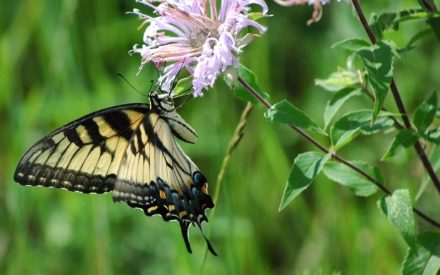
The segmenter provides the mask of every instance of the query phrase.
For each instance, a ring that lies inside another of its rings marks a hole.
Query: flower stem
[[[415,150],[421,161],[438,192],[440,192],[440,181],[435,172],[419,140],[414,145]],[[407,112],[405,108],[395,81],[392,77],[390,87],[395,101],[402,118],[404,124],[407,129],[413,129]],[[360,20],[362,25],[366,32],[372,44],[377,44],[377,39],[374,33],[368,23],[362,10],[360,5],[359,0],[352,0],[353,5]]]
[[[366,178],[369,181],[375,185],[385,193],[389,196],[392,192],[380,182],[375,179],[368,174],[360,168],[355,165],[342,157],[331,151],[321,144],[316,140],[301,129],[293,125],[289,125],[290,128],[316,147],[321,151],[326,154],[330,154],[331,158],[341,163],[355,171]],[[267,109],[271,109],[272,105],[253,89],[246,81],[239,76],[238,80],[243,87],[263,105]],[[419,216],[426,221],[435,227],[440,228],[440,223],[434,220],[422,212],[418,208],[413,207],[413,211]]]

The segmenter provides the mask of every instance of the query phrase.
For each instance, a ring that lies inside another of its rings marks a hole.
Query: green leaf
[[[437,93],[435,92],[416,109],[413,120],[414,125],[416,126],[419,131],[424,131],[433,121],[434,120],[437,108]]]
[[[175,98],[176,98],[187,95],[192,94],[193,91],[192,86],[192,78],[193,77],[189,76],[179,80],[173,90],[174,99]]]
[[[346,88],[335,93],[329,100],[325,108],[324,115],[325,129],[328,125],[334,116],[337,112],[348,99],[354,96],[358,96],[362,94],[360,89]]]
[[[305,130],[309,130],[323,135],[327,135],[324,130],[323,130],[309,117],[306,114],[286,100],[283,100],[273,105],[270,109],[265,112],[265,118],[272,122],[292,125]]]
[[[383,116],[379,113],[379,118],[377,118],[373,125],[371,125],[371,121],[367,123],[360,128],[360,132],[364,135],[371,135],[390,128],[393,128],[394,124],[394,122],[384,111]]]
[[[315,79],[315,85],[320,86],[325,89],[329,91],[335,92],[348,87],[353,86],[361,82],[361,79],[358,73],[354,71],[341,68],[338,68],[338,70],[330,75],[327,79]],[[353,89],[355,88],[350,88]]]
[[[290,202],[307,188],[314,180],[318,176],[327,160],[331,157],[329,154],[325,155],[315,152],[306,152],[308,153],[299,154],[295,159],[292,166],[290,171],[289,176],[279,209],[279,212],[286,207]]]
[[[394,157],[397,153],[400,148],[407,148],[413,145],[417,142],[418,138],[418,134],[413,131],[409,129],[402,129],[404,130],[400,130],[394,138],[390,146],[387,151],[382,158],[382,160],[385,160]]]
[[[427,21],[427,22],[431,27],[438,41],[440,41],[440,19],[438,11],[436,14],[431,16]]]
[[[406,47],[398,49],[399,54],[402,55],[406,54],[406,53],[415,48],[414,44],[420,40],[430,35],[431,35],[431,29],[427,28],[429,29],[425,29],[418,32],[414,35],[411,38],[405,46]]]
[[[423,139],[424,139],[432,143],[436,144],[440,144],[440,127],[436,127],[436,128],[429,130],[427,130],[421,133],[419,133]]]
[[[371,110],[361,110],[346,114],[337,121],[335,123],[330,130],[330,136],[332,144],[335,148],[339,148],[343,146],[349,142],[354,138],[360,133],[368,134],[372,134],[384,129],[386,129],[393,125],[391,119],[385,117],[376,121],[372,126],[371,122],[373,114]]]
[[[359,131],[362,126],[367,124],[371,121],[372,115],[372,110],[363,110],[361,111],[357,111],[349,113],[340,118],[330,129],[330,136],[333,147],[338,148],[342,147],[344,145],[349,142],[357,135]]]
[[[373,120],[374,121],[381,110],[391,82],[393,71],[393,60],[395,51],[390,44],[380,41],[370,47],[361,48],[357,53],[361,59],[367,71],[367,79],[374,93],[375,97]]]
[[[429,160],[435,172],[437,173],[440,168],[440,146],[436,145],[431,151],[430,155]],[[415,201],[419,201],[418,200],[421,196],[425,190],[431,179],[426,171],[424,173],[424,179],[419,189],[415,198]]]
[[[396,19],[397,15],[397,13],[383,13],[379,15],[375,14],[372,14],[370,21],[370,26],[378,40],[382,40],[384,32],[391,26],[394,24],[394,20]],[[398,28],[398,25],[394,27]]]
[[[402,265],[401,275],[434,275],[439,273],[440,267],[440,232],[424,232],[418,236],[417,252],[411,249],[409,249],[406,257]]]
[[[415,220],[410,198],[409,191],[405,189],[400,189],[395,191],[390,195],[385,196],[378,201],[378,205],[382,211],[388,219],[395,227],[400,233],[410,248],[414,250],[416,249],[416,229]]]
[[[435,33],[435,27],[433,27],[429,20],[434,19],[439,17],[435,13],[423,11],[423,9],[409,9],[398,12],[389,12],[383,13],[379,15],[373,14],[370,21],[370,25],[378,40],[380,40],[383,38],[383,34],[390,29],[397,30],[399,29],[399,24],[402,22],[414,20],[427,20],[428,24],[430,24]]]
[[[261,88],[258,83],[258,80],[255,74],[251,70],[240,63],[238,71],[239,76],[249,85],[261,96],[265,99],[269,101],[269,95],[265,92]],[[262,104],[252,95],[240,84],[235,83],[235,81],[231,81],[227,78],[225,78],[225,82],[232,88],[236,97],[242,100],[251,102],[253,105],[257,106],[262,107]]]
[[[440,107],[437,107],[435,118],[440,119]]]
[[[371,43],[366,40],[357,38],[349,38],[351,39],[346,39],[338,42],[332,45],[331,48],[337,48],[335,47],[341,48],[354,52],[358,51],[360,48],[367,47],[371,46]]]
[[[374,184],[358,173],[350,168],[338,162],[327,162],[323,170],[324,174],[330,179],[342,185],[347,187],[355,193],[355,195],[364,197],[369,196],[375,193],[378,189]],[[366,163],[360,162],[353,162],[353,164],[360,168],[381,183],[382,181],[379,170],[371,166]]]

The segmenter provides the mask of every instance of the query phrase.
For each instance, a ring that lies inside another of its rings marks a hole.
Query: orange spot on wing
[[[158,206],[153,206],[147,209],[148,213],[151,213],[157,210],[158,208]]]
[[[181,211],[179,214],[180,218],[181,218],[187,215],[187,212],[185,211]]]
[[[160,190],[159,194],[160,192],[160,198],[162,199],[166,199],[166,195],[164,191],[162,190]]]
[[[204,183],[201,189],[202,192],[206,194],[208,194],[207,187],[208,189],[208,183]]]

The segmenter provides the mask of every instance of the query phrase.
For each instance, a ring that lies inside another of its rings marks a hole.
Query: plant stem
[[[241,115],[240,120],[235,129],[233,136],[229,142],[226,154],[223,160],[220,171],[217,177],[216,187],[213,198],[214,204],[217,203],[224,175],[228,166],[230,159],[234,150],[238,145],[242,138],[244,134],[244,130],[247,124],[248,119],[253,110],[253,105],[248,102],[243,110]],[[215,211],[213,208],[211,212],[211,218]]]
[[[419,140],[414,145],[415,150],[421,161],[438,192],[440,193],[440,180],[437,176]],[[413,129],[407,112],[405,108],[399,91],[395,82],[394,77],[391,80],[390,88],[397,106],[402,118],[404,124],[407,129]],[[377,44],[377,39],[374,33],[368,23],[362,10],[360,6],[359,0],[352,0],[353,5],[360,20],[362,25],[367,33],[368,36],[372,44]]]
[[[437,10],[437,8],[435,4],[432,0],[419,0],[420,5],[426,10],[430,12],[436,12]]]
[[[371,182],[389,196],[392,192],[380,182],[375,179],[363,170],[342,157],[331,151],[321,144],[316,140],[301,129],[293,125],[289,125],[291,129],[307,140],[321,151],[326,154],[330,154],[332,159],[334,159],[355,171],[365,177],[369,181]],[[254,97],[267,109],[269,109],[273,106],[266,100],[257,92],[244,80],[239,76],[238,80],[243,87]],[[426,221],[435,227],[440,228],[440,223],[432,219],[417,208],[413,207],[413,211],[419,216]]]
[[[253,110],[253,105],[248,102],[243,110],[241,115],[240,120],[236,127],[233,135],[229,142],[228,148],[226,153],[223,159],[220,171],[217,177],[213,199],[214,205],[217,203],[224,175],[226,171],[230,161],[232,154],[234,150],[238,145],[242,138],[244,134],[244,130],[247,124],[249,117]],[[204,267],[206,263],[208,254],[208,248],[206,247],[200,270],[200,274],[203,274]],[[210,212],[210,219],[214,216],[216,207],[214,207]],[[208,236],[210,235],[211,227],[209,227]]]

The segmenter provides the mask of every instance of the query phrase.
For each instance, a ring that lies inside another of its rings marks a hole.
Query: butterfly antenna
[[[218,255],[209,241],[206,236],[202,228],[200,223],[198,222],[195,223],[198,225],[198,226],[207,244],[208,248],[208,249],[213,255],[218,256]]]
[[[147,96],[141,92],[128,81],[122,74],[118,73],[117,75],[123,79],[126,83],[127,84],[136,92],[143,96]]]
[[[153,91],[154,81],[155,80],[151,80],[150,83],[151,83],[148,94],[149,94]]]
[[[189,221],[180,221],[181,230],[184,241],[188,252],[192,254],[192,251],[191,246],[189,240],[189,234],[188,230],[190,223]]]

